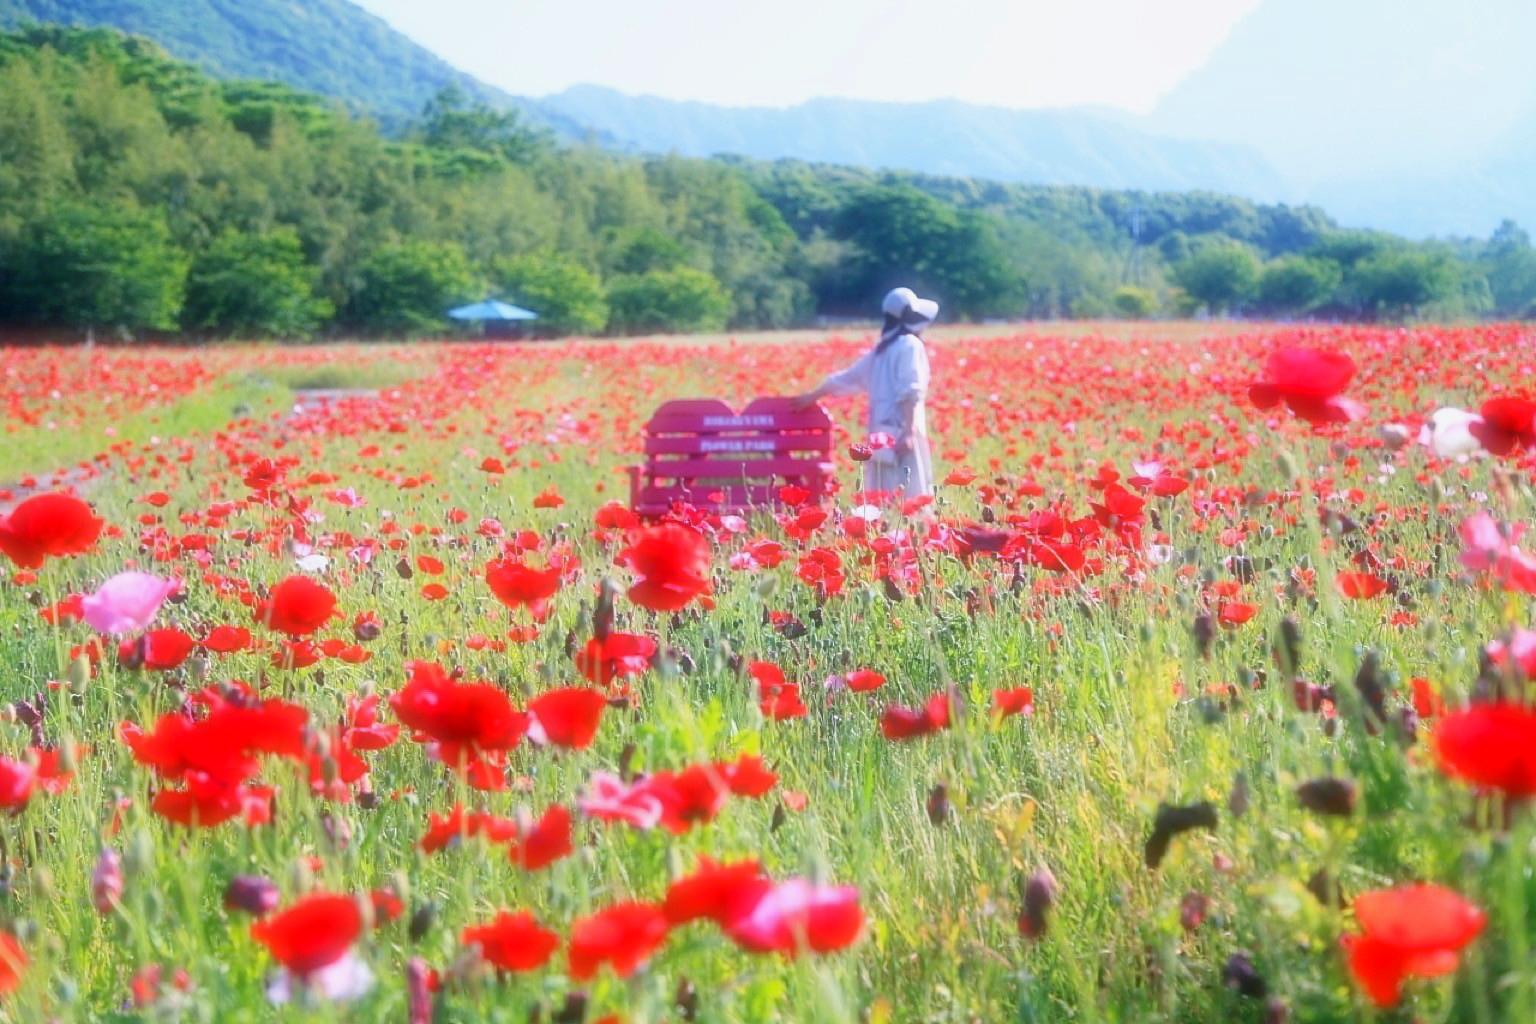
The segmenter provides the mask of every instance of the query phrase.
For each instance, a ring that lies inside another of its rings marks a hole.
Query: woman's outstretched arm
[[[797,407],[806,408],[825,397],[853,394],[867,391],[872,356],[867,352],[853,364],[828,376],[813,390],[798,396],[794,400]]]

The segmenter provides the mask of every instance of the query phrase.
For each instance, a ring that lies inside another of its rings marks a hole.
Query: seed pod
[[[1357,789],[1352,781],[1335,777],[1327,776],[1310,780],[1297,787],[1296,794],[1302,806],[1317,813],[1333,816],[1347,817],[1353,813],[1357,799]]]
[[[1246,997],[1259,999],[1267,996],[1267,985],[1246,953],[1234,953],[1227,961],[1223,971],[1223,982],[1225,986]]]
[[[931,823],[936,826],[942,826],[948,821],[952,813],[947,787],[944,783],[936,783],[929,792],[926,803],[927,814]]]
[[[1216,634],[1215,621],[1209,613],[1202,613],[1193,620],[1192,633],[1198,654],[1202,658],[1209,658],[1211,647]]]
[[[691,981],[685,978],[681,978],[675,990],[673,1002],[678,1011],[681,1018],[686,1022],[696,1021],[698,1009],[698,991]]]
[[[1227,805],[1230,813],[1236,818],[1241,818],[1246,812],[1250,805],[1250,796],[1248,783],[1245,772],[1238,772],[1235,776],[1228,798]]]
[[[223,899],[226,909],[240,910],[258,917],[264,916],[277,908],[280,898],[278,887],[268,879],[258,876],[241,875],[233,877],[226,888]]]
[[[1292,617],[1287,617],[1281,622],[1272,652],[1277,668],[1288,677],[1293,677],[1297,674],[1301,659],[1301,638],[1299,624]]]
[[[427,935],[435,923],[438,910],[435,901],[427,900],[419,905],[413,910],[408,923],[408,936],[411,941],[418,941]]]
[[[1029,877],[1025,885],[1022,909],[1018,921],[1018,927],[1021,934],[1033,940],[1041,938],[1047,930],[1047,915],[1054,903],[1057,892],[1057,882],[1048,868],[1041,868]]]
[[[587,997],[584,992],[576,991],[568,992],[564,1005],[552,1015],[553,1024],[582,1024],[586,1016],[587,1008]]]
[[[1171,839],[1178,834],[1197,828],[1214,829],[1218,822],[1216,808],[1209,802],[1200,802],[1195,804],[1180,806],[1160,804],[1155,816],[1153,830],[1145,845],[1145,861],[1148,867],[1156,869],[1166,854]]]
[[[1181,927],[1187,932],[1193,932],[1202,924],[1209,908],[1209,899],[1202,893],[1193,890],[1186,893],[1181,901],[1180,914]]]
[[[1380,676],[1379,656],[1373,651],[1367,651],[1355,676],[1354,684],[1362,699],[1374,716],[1377,723],[1386,724],[1388,717],[1386,702],[1386,691]]]

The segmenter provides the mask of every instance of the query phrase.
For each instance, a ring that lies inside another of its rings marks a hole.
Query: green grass
[[[636,686],[637,710],[610,710],[590,751],[516,751],[511,792],[469,794],[406,738],[369,758],[378,807],[316,799],[295,767],[270,759],[260,778],[281,788],[273,826],[185,832],[148,813],[150,778],[112,736],[118,721],[148,722],[175,707],[202,670],[152,676],[113,665],[50,698],[49,734],[90,743],[71,790],[0,824],[14,871],[0,906],[35,962],[10,1007],[17,1020],[403,1021],[403,963],[417,955],[446,973],[463,958],[458,932],[504,908],[526,908],[563,935],[571,919],[622,898],[654,899],[699,857],[759,857],[773,877],[803,874],[860,887],[870,928],[850,952],[792,962],[741,953],[704,925],[682,929],[636,978],[571,984],[558,956],[546,970],[502,980],[462,970],[440,1000],[442,1022],[549,1020],[571,989],[632,1021],[678,1020],[673,997],[685,981],[699,992],[699,1021],[1262,1022],[1265,1006],[1222,985],[1223,964],[1246,953],[1296,1021],[1487,1024],[1536,1020],[1536,882],[1529,871],[1536,824],[1527,807],[1503,830],[1468,824],[1492,814],[1392,729],[1368,733],[1350,683],[1367,649],[1379,653],[1398,707],[1409,676],[1429,677],[1453,703],[1472,690],[1479,648],[1504,625],[1530,623],[1531,604],[1456,582],[1455,508],[1371,527],[1371,544],[1422,563],[1401,581],[1423,628],[1393,626],[1391,601],[1343,602],[1328,585],[1356,542],[1321,530],[1313,497],[1230,512],[1266,525],[1245,540],[1258,618],[1217,636],[1206,659],[1190,640],[1203,579],[1230,579],[1227,548],[1184,497],[1158,507],[1175,558],[1131,588],[1111,574],[1056,588],[1032,570],[1018,589],[998,566],[920,550],[921,588],[892,602],[855,549],[845,551],[848,592],[822,603],[795,576],[794,552],[781,568],[747,576],[723,568],[735,541],[716,554],[716,608],[660,618],[621,601],[618,628],[659,635],[672,656]],[[388,513],[405,544],[363,568],[340,566],[329,578],[348,617],[375,610],[387,626],[368,663],[281,673],[258,652],[212,662],[207,680],[239,678],[305,704],[316,722],[335,721],[347,695],[398,690],[410,659],[429,658],[501,684],[517,699],[575,680],[566,637],[585,638],[596,581],[629,578],[587,525],[632,457],[609,426],[629,402],[644,413],[660,394],[753,387],[725,360],[590,362],[580,350],[558,359],[514,353],[463,385],[456,416],[409,427],[340,423],[334,435],[283,443],[273,428],[243,426],[231,448],[335,473],[369,502],[355,511],[323,502],[320,488],[299,488],[324,516],[309,532],[376,536]],[[574,802],[594,770],[613,771],[631,747],[630,766],[645,771],[760,750],[782,777],[764,801],[732,800],[717,820],[680,837],[581,823],[578,852],[545,874],[526,875],[481,841],[430,858],[414,848],[428,816],[458,800],[502,814]],[[262,993],[270,961],[220,895],[235,873],[270,876],[288,899],[314,885],[345,892],[390,884],[412,909],[434,907],[433,924],[416,940],[397,921],[363,944],[379,985],[357,1006],[272,1009]],[[1373,1015],[1355,991],[1337,949],[1352,920],[1305,889],[1322,868],[1348,893],[1420,878],[1455,886],[1489,911],[1489,927],[1451,979],[1410,983],[1411,1005]],[[91,498],[126,535],[0,595],[0,634],[10,638],[0,698],[20,700],[68,673],[67,646],[84,635],[39,629],[28,592],[50,600],[142,559],[133,498],[153,485],[173,496],[160,519],[176,535],[203,531],[175,520],[244,490],[226,452],[211,444],[175,471],[120,468]],[[538,640],[497,654],[464,643],[529,621],[496,605],[481,576],[502,545],[474,530],[482,516],[568,544],[583,573],[559,595]],[[293,570],[282,546],[225,539],[234,529],[292,535],[286,509],[251,504],[222,528],[212,572],[267,584]],[[1339,687],[1337,730],[1297,709],[1268,649],[1285,616],[1303,624],[1302,676]],[[948,685],[964,700],[951,730],[908,744],[882,740],[877,719],[885,704],[915,705]],[[1115,405],[1068,437],[1058,473],[1139,452],[1120,430],[1148,410]],[[1333,465],[1329,441],[1295,429],[1274,438],[1240,470],[1244,486],[1281,492],[1294,483],[1275,455],[1285,450],[1302,466]],[[1158,803],[1216,802],[1219,827],[1178,837],[1160,870],[1147,869],[1141,853]],[[805,688],[805,720],[765,722],[739,659],[773,660]],[[252,618],[182,558],[189,596],[162,616],[190,630]],[[194,988],[151,1012],[110,1019],[137,967],[186,968]],[[1327,773],[1356,780],[1363,806],[1351,819],[1321,819],[1295,801],[1296,784]],[[955,389],[1045,403],[1055,388],[997,371],[980,345]],[[1030,943],[1016,929],[1021,881],[1043,868],[1060,883],[1046,936]],[[129,874],[124,907],[103,917],[89,908],[90,873],[103,843],[123,853]],[[1391,509],[1420,509],[1431,499],[1409,471],[1375,482],[1369,466],[1337,474]],[[1004,457],[1014,435],[959,425],[955,407],[946,429],[974,468]],[[1489,464],[1473,464],[1459,487],[1502,491],[1503,513],[1529,521],[1532,495]],[[444,560],[449,599],[429,603],[395,565],[420,553]],[[891,681],[877,694],[824,696],[821,680],[857,667],[877,668]],[[992,688],[1032,685],[1037,713],[996,723],[987,714]],[[234,413],[226,399],[173,424],[178,433],[220,427]],[[526,467],[501,478],[476,468],[506,438]],[[959,520],[980,515],[973,491],[946,488],[938,511]],[[764,624],[765,610],[792,612],[810,631],[793,641]],[[1186,932],[1179,906],[1192,891],[1211,901],[1204,924]],[[784,353],[766,366],[786,386],[815,371]],[[935,825],[924,806],[935,784],[947,785],[954,815]],[[1252,804],[1240,817],[1226,809],[1237,774],[1246,777]],[[532,498],[552,485],[569,501],[562,509],[533,509]],[[3,722],[0,750],[24,748],[24,726]],[[1287,591],[1295,569],[1316,570],[1316,591]],[[117,798],[129,798],[118,833],[103,832]],[[432,487],[402,491],[398,479],[431,473]],[[1087,498],[1080,477],[1065,487],[1081,511]],[[779,535],[768,516],[756,517],[751,534]]]

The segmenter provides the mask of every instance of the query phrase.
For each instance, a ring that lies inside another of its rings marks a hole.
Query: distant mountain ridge
[[[277,80],[299,89],[338,99],[356,111],[373,115],[387,126],[401,124],[419,114],[426,103],[443,88],[451,86],[480,101],[499,108],[518,107],[561,134],[576,135],[582,130],[532,110],[532,105],[460,71],[349,0],[0,0],[0,28],[12,28],[30,22],[116,29],[153,40],[171,54],[219,78]]]
[[[1206,65],[1184,80],[1149,118],[1092,109],[1010,110],[949,101],[899,104],[821,98],[789,108],[735,108],[638,96],[586,84],[538,99],[513,96],[459,71],[349,0],[0,0],[0,29],[29,21],[109,27],[148,37],[176,56],[221,77],[271,79],[334,98],[392,128],[403,125],[446,85],[500,109],[513,108],[565,139],[633,152],[796,160],[1010,182],[1156,191],[1213,191],[1264,201],[1323,205],[1343,223],[1410,234],[1485,236],[1506,216],[1536,229],[1536,81],[1520,58],[1536,32],[1536,1],[1487,0],[1476,16],[1438,0],[1267,0],[1240,22]],[[1430,37],[1438,41],[1441,59],[1419,68],[1411,56]]]
[[[951,100],[903,104],[820,98],[789,108],[733,108],[625,94],[603,87],[583,85],[537,100],[538,106],[601,132],[637,150],[704,157],[725,154],[772,160],[783,158],[1018,182],[1164,191],[1205,190],[1242,193],[1269,200],[1286,198],[1287,186],[1255,149],[1231,144],[1172,140],[1151,135],[1118,118],[1086,110],[1021,111],[979,106]]]

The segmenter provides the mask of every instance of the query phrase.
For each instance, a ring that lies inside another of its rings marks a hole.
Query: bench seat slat
[[[814,459],[775,458],[739,459],[728,458],[685,459],[674,460],[652,460],[645,465],[643,472],[646,476],[677,479],[715,479],[732,480],[789,476],[796,477],[821,474],[825,465],[824,460]]]
[[[830,436],[824,432],[819,434],[812,433],[790,434],[761,434],[737,436],[647,436],[644,443],[644,451],[649,455],[712,454],[716,453],[729,454],[744,452],[817,452],[825,454],[830,452]]]

